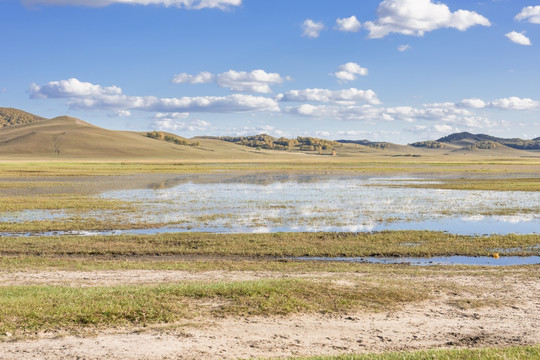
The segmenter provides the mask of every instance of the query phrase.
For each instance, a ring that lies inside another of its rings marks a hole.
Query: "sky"
[[[314,136],[329,139],[366,139],[404,144],[437,138],[461,131],[530,139],[540,136],[540,1],[531,0],[171,0],[0,0],[0,41],[3,51],[0,61],[0,106],[17,108],[48,118],[69,115],[108,129],[139,131],[161,130],[189,137],[200,135],[243,136],[264,133],[278,137]]]

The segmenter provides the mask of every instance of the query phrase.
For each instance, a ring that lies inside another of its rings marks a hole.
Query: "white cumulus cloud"
[[[461,106],[466,107],[479,109],[481,108],[485,108],[488,104],[484,101],[481,99],[475,98],[472,98],[468,99],[463,99],[460,104]]]
[[[502,98],[493,101],[489,104],[493,107],[508,110],[534,110],[540,108],[540,102],[529,98],[510,97],[506,98]]]
[[[63,5],[78,6],[99,7],[103,7],[115,4],[142,5],[159,5],[167,7],[174,7],[197,10],[208,8],[214,8],[224,10],[233,7],[242,5],[242,0],[22,0],[23,3],[28,6],[39,5]]]
[[[310,19],[306,19],[308,20],[305,20],[302,26],[303,33],[302,35],[306,37],[315,38],[319,37],[321,31],[325,29],[325,25],[321,22],[315,22]]]
[[[515,19],[519,21],[523,21],[523,20],[536,24],[540,24],[540,6],[536,5],[538,6],[530,6],[524,7],[520,13],[515,16]]]
[[[277,73],[268,73],[260,69],[258,70],[254,70],[250,72],[229,70],[229,71],[222,73],[217,76],[217,84],[222,87],[228,87],[231,91],[246,92],[268,93],[272,92],[270,85],[282,83],[285,80]]]
[[[356,80],[358,76],[364,76],[368,75],[368,69],[362,67],[358,64],[353,62],[349,62],[340,66],[339,66],[336,72],[331,75],[336,77],[339,81],[344,82]]]
[[[369,89],[367,90],[361,90],[354,88],[338,90],[319,89],[315,88],[316,89],[292,90],[278,96],[278,100],[285,102],[325,102],[330,103],[353,104],[359,102],[363,102],[376,105],[381,103],[375,92]]]
[[[172,83],[181,84],[199,84],[215,82],[221,87],[229,88],[231,91],[240,92],[247,92],[268,93],[272,92],[270,86],[276,84],[282,83],[284,79],[279,73],[267,73],[266,71],[258,69],[250,72],[230,70],[226,72],[215,75],[209,72],[205,71],[195,75],[188,74],[186,73],[176,74],[171,81]]]
[[[463,10],[459,10],[451,12],[447,5],[437,2],[435,3],[430,0],[384,0],[380,4],[377,10],[378,19],[373,22],[365,22],[364,26],[369,32],[369,38],[382,38],[391,33],[399,33],[407,35],[422,36],[427,32],[442,28],[454,28],[463,31],[475,25],[490,26],[491,24],[489,20],[483,16],[473,11]]]
[[[522,33],[519,33],[515,31],[513,31],[506,34],[504,35],[513,42],[522,45],[528,46],[532,45],[532,44],[529,38]]]
[[[492,108],[496,108],[506,110],[534,110],[540,108],[540,102],[534,100],[530,98],[521,98],[513,96],[512,97],[502,98],[491,101],[485,101],[481,99],[475,98],[467,99],[463,99],[458,105],[461,107],[465,107],[479,109],[488,107]]]
[[[71,79],[56,81],[52,81],[42,86],[32,84],[30,88],[30,93],[32,98],[40,98],[44,99],[49,98],[89,97],[96,96],[96,97],[105,96],[111,96],[120,95],[122,92],[121,88],[115,86],[105,87],[87,82],[82,82],[75,78],[69,78]]]
[[[348,32],[357,32],[361,29],[361,24],[356,17],[357,16],[352,16],[348,18],[338,18],[336,21],[337,28],[339,31]]]
[[[186,113],[158,113],[154,116],[154,120],[152,123],[152,128],[156,130],[167,131],[204,131],[211,128],[211,123],[201,120],[196,120],[188,121],[182,120],[190,115]]]
[[[120,88],[115,86],[104,87],[86,82],[82,82],[77,79],[68,79],[70,80],[53,81],[43,85],[32,84],[29,91],[31,98],[48,99],[55,99],[64,98],[68,99],[68,105],[74,108],[123,110],[136,110],[160,112],[211,112],[224,113],[254,111],[264,111],[279,112],[280,110],[277,102],[273,99],[265,97],[241,94],[234,94],[227,96],[207,96],[172,98],[160,98],[153,96],[130,96],[123,94]]]
[[[176,74],[171,81],[172,83],[179,84],[200,84],[213,82],[215,80],[215,76],[209,72],[204,71],[196,75],[187,74],[187,73]]]
[[[456,104],[449,102],[439,103],[425,104],[421,107],[403,106],[390,107],[386,108],[369,105],[349,105],[345,106],[335,105],[320,105],[304,104],[288,107],[283,110],[287,113],[318,119],[329,119],[340,120],[361,121],[371,123],[375,123],[383,121],[402,121],[412,123],[420,121],[426,122],[436,122],[436,125],[429,125],[433,128],[437,126],[439,130],[443,130],[449,127],[459,126],[468,129],[477,129],[494,128],[500,124],[485,117],[478,116],[468,110],[457,107]],[[417,125],[418,129],[424,125]]]

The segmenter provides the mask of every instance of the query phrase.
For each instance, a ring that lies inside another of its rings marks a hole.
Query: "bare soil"
[[[37,334],[35,339],[19,340],[6,338],[0,345],[0,359],[203,359],[271,358],[295,356],[322,355],[454,347],[476,347],[538,344],[540,340],[540,284],[537,278],[503,277],[499,279],[470,275],[460,275],[449,280],[456,285],[481,289],[483,297],[501,300],[497,306],[494,302],[469,307],[454,305],[469,298],[466,293],[442,289],[433,300],[405,306],[400,311],[368,312],[335,315],[321,314],[302,314],[286,317],[210,318],[170,325],[157,325],[144,328],[127,328],[107,329],[75,335],[53,332]],[[71,284],[75,286],[84,286],[189,281],[236,281],[290,276],[282,273],[264,272],[239,272],[217,271],[203,272],[130,270],[82,272],[65,271],[29,272],[0,272],[0,286],[19,284]],[[314,277],[346,282],[361,274],[306,273],[290,275],[296,277]]]

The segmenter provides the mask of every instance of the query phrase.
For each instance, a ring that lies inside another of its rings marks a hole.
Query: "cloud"
[[[479,99],[475,98],[462,100],[459,104],[459,106],[479,109],[488,107],[492,108],[496,108],[506,110],[534,110],[540,108],[540,102],[529,98],[521,98],[513,96],[513,97],[502,98],[489,102]]]
[[[528,6],[523,8],[521,12],[515,16],[515,19],[519,21],[523,21],[523,20],[536,24],[540,24],[540,6]]]
[[[277,73],[268,73],[263,70],[254,70],[250,72],[228,70],[230,71],[217,75],[217,84],[222,87],[228,87],[231,91],[246,92],[271,93],[270,85],[282,83],[285,80]]]
[[[168,119],[175,120],[188,118],[190,114],[188,113],[181,113],[177,112],[171,113],[161,113],[159,112],[154,115],[154,119],[160,120],[164,119]]]
[[[296,90],[292,90],[283,94],[278,95],[278,100],[285,102],[324,102],[329,103],[352,104],[359,102],[363,102],[376,105],[381,103],[375,92],[369,89],[367,90],[361,90],[354,88],[339,90],[318,89],[314,89]]]
[[[339,31],[346,32],[357,32],[359,31],[361,27],[361,23],[357,20],[356,16],[352,16],[348,18],[339,18],[336,20],[337,28]]]
[[[132,114],[131,113],[129,110],[119,110],[114,112],[114,115],[118,117],[131,117]]]
[[[209,72],[205,71],[195,75],[191,75],[186,73],[176,74],[171,81],[172,83],[179,84],[200,84],[213,82],[215,80],[215,76]]]
[[[466,109],[458,108],[455,103],[446,102],[442,103],[425,104],[418,108],[407,106],[388,107],[388,108],[365,105],[360,106],[356,105],[345,106],[331,105],[320,105],[304,104],[297,106],[288,107],[284,110],[287,113],[319,119],[332,119],[350,121],[361,121],[371,123],[375,123],[383,121],[403,121],[411,123],[421,121],[436,122],[440,126],[445,124],[450,126],[460,126],[472,129],[475,128],[492,128],[497,126],[496,122],[484,117],[477,116]]]
[[[450,11],[447,5],[440,3],[434,3],[430,0],[384,0],[380,4],[377,10],[378,19],[373,22],[365,22],[364,26],[369,32],[369,38],[382,38],[391,33],[397,33],[416,36],[423,36],[425,32],[432,31],[441,28],[455,28],[461,31],[465,31],[470,27],[477,25],[490,26],[491,24],[489,20],[476,12],[464,10]]]
[[[210,123],[202,120],[181,121],[190,115],[186,113],[157,113],[155,116],[151,126],[154,129],[164,131],[188,131],[192,132],[197,131],[203,131],[207,130],[212,127]]]
[[[345,64],[340,66],[339,66],[336,72],[330,75],[335,76],[339,81],[344,82],[356,80],[358,76],[366,76],[368,73],[368,69],[362,67],[358,64],[353,62],[349,62]]]
[[[437,124],[429,126],[423,125],[415,125],[404,130],[416,134],[421,134],[425,138],[438,138],[454,133],[458,133],[463,131],[462,129],[446,124]]]
[[[485,108],[488,104],[484,101],[480,99],[476,98],[472,98],[468,99],[463,99],[460,104],[460,106],[466,107],[479,109],[481,108]]]
[[[263,70],[258,69],[250,72],[230,70],[220,74],[215,75],[209,72],[205,71],[195,75],[191,75],[186,73],[176,74],[171,81],[172,83],[181,84],[199,84],[215,82],[221,87],[229,88],[231,91],[240,92],[245,92],[268,93],[272,92],[270,85],[282,83],[284,79],[279,73],[268,73]]]
[[[259,126],[251,127],[250,126],[227,128],[223,134],[229,136],[249,136],[259,134],[267,134],[271,136],[278,137],[289,137],[293,136],[293,135],[283,130],[275,128],[274,126],[268,125],[263,125]]]
[[[33,83],[30,88],[30,93],[32,98],[39,98],[43,99],[52,98],[89,97],[95,96],[99,97],[120,95],[122,92],[121,88],[114,86],[104,87],[86,82],[82,82],[72,77],[71,79],[58,81],[52,81],[40,87]]]
[[[319,37],[321,31],[325,29],[324,23],[320,22],[315,22],[310,19],[306,19],[308,20],[305,20],[302,26],[303,33],[302,36],[306,37],[315,38]]]
[[[408,50],[412,47],[410,45],[406,44],[401,44],[403,45],[399,45],[397,49],[398,51],[403,52]]]
[[[490,105],[496,108],[508,110],[535,110],[540,108],[540,102],[527,98],[511,97],[503,98],[492,101]]]
[[[82,82],[73,78],[67,80],[53,81],[41,86],[33,83],[30,87],[30,97],[40,99],[59,99],[64,98],[68,99],[68,105],[73,108],[94,109],[133,110],[167,112],[208,112],[225,113],[255,111],[263,111],[280,112],[279,106],[274,99],[258,96],[239,94],[234,94],[227,96],[211,96],[168,98],[160,98],[153,96],[130,96],[124,95],[118,86],[104,87],[86,82]]]
[[[28,6],[41,5],[65,5],[76,6],[99,7],[104,7],[115,4],[142,5],[159,5],[167,7],[173,7],[197,10],[208,8],[225,10],[242,4],[242,0],[90,0],[86,1],[82,0],[22,0],[23,3]]]
[[[369,121],[392,120],[391,118],[385,117],[382,111],[382,108],[376,108],[370,105],[362,105],[360,106],[356,105],[346,106],[324,105],[301,104],[303,105],[287,107],[284,112],[291,114],[319,119],[323,119],[361,121]]]
[[[532,44],[529,38],[524,35],[524,32],[520,33],[516,32],[517,31],[513,31],[506,34],[504,35],[513,42],[522,45],[528,46],[532,45]]]

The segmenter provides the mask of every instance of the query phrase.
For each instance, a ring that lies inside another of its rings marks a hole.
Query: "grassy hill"
[[[515,149],[524,150],[540,150],[540,138],[536,138],[531,140],[526,140],[518,138],[501,138],[483,134],[473,134],[466,132],[457,133],[438,139],[437,142],[442,143],[460,144],[461,145],[469,146],[473,149],[488,149],[497,148],[497,144],[498,144]]]
[[[185,145],[180,144],[182,137],[172,136],[173,141],[149,137],[147,133],[108,130],[90,124],[78,119],[66,116],[62,116],[51,119],[42,119],[20,125],[12,125],[1,128],[0,133],[0,158],[34,158],[79,159],[115,160],[130,159],[204,159],[208,158],[247,159],[263,155],[253,149],[235,146],[219,140],[200,140],[198,146],[191,146],[191,142]]]
[[[29,113],[24,111],[12,108],[8,108],[0,107],[0,128],[9,126],[13,126],[27,124],[44,120],[46,119]]]
[[[516,149],[495,140],[503,140],[486,135],[456,134],[434,141],[428,141],[407,145],[401,145],[385,142],[373,142],[366,140],[346,140],[334,141],[308,137],[299,137],[292,139],[271,137],[265,134],[245,137],[219,137],[205,136],[189,139],[170,133],[158,131],[144,132],[118,131],[104,129],[75,118],[64,116],[51,119],[46,119],[20,110],[8,108],[0,108],[0,159],[25,159],[62,160],[79,159],[103,161],[148,160],[212,162],[213,161],[224,162],[308,162],[347,161],[357,159],[364,161],[371,159],[386,159],[394,157],[420,157],[424,159],[439,159],[443,156],[493,156],[536,156],[536,154]],[[504,139],[506,144],[522,144],[516,139]],[[540,140],[526,140],[532,143]]]

